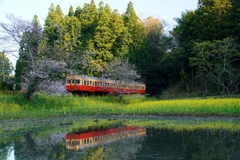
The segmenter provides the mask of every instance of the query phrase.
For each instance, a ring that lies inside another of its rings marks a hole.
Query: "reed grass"
[[[30,102],[24,99],[23,95],[19,94],[15,95],[8,95],[0,94],[0,119],[9,119],[38,117],[39,118],[44,117],[67,116],[72,115],[85,116],[97,115],[101,116],[106,115],[142,115],[146,116],[151,115],[169,115],[204,116],[236,116],[240,115],[240,98],[221,98],[199,99],[187,99],[179,100],[181,99],[171,100],[159,100],[140,97],[128,96],[124,97],[123,102],[119,103],[117,97],[89,97],[59,96],[47,96],[41,95],[34,99]]]

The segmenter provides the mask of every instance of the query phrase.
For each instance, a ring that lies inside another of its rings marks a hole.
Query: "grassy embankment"
[[[54,96],[53,97],[47,96],[39,96],[35,98],[30,102],[26,101],[21,94],[17,95],[8,95],[0,94],[0,120],[5,119],[17,118],[46,117],[76,115],[142,115],[146,116],[153,115],[173,115],[196,116],[236,116],[240,115],[240,98],[232,98],[190,99],[186,99],[178,100],[180,99],[170,100],[159,100],[146,98],[124,97],[122,105],[119,103],[117,97],[89,97],[85,98],[69,96],[68,97]]]

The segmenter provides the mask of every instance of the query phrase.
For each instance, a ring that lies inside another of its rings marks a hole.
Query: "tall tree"
[[[91,51],[94,49],[94,45],[93,41],[94,31],[97,25],[98,11],[95,3],[94,0],[91,0],[91,2],[90,4],[86,3],[84,5],[80,12],[79,16],[77,17],[81,23],[82,27],[81,25],[82,30],[81,41],[83,42],[81,46],[82,46],[83,50],[90,51]]]
[[[159,62],[159,61],[162,56],[166,51],[167,50],[165,46],[167,44],[161,45],[161,38],[162,38],[164,34],[163,25],[160,21],[159,19],[155,19],[152,17],[148,17],[144,22],[144,28],[145,26],[148,42],[148,50],[149,66],[151,66],[155,63]]]
[[[129,39],[129,61],[134,64],[136,64],[136,67],[141,71],[143,70],[145,63],[144,59],[146,59],[146,32],[142,22],[140,20],[136,14],[135,9],[134,11],[133,3],[131,2],[129,2],[128,6],[126,11],[122,16],[124,23],[128,30],[130,36]]]
[[[46,37],[47,45],[54,47],[53,48],[55,47],[54,44],[57,39],[58,41],[58,35],[59,30],[62,26],[63,21],[64,17],[64,15],[62,11],[60,6],[58,4],[56,8],[53,3],[52,3],[49,8],[49,10],[48,15],[45,21],[44,28],[44,34],[47,38]]]
[[[115,58],[116,57],[126,57],[127,54],[128,56],[129,49],[129,45],[128,47],[129,42],[128,39],[130,36],[129,31],[128,33],[127,27],[124,26],[124,24],[123,20],[121,16],[117,10],[112,11],[111,20],[110,26],[112,33],[111,32],[113,45],[111,51]]]
[[[197,13],[199,18],[199,24],[201,28],[200,32],[199,37],[202,40],[212,40],[217,39],[221,40],[224,38],[228,37],[231,32],[231,30],[229,30],[230,24],[230,22],[229,24],[231,14],[232,6],[231,0],[199,0],[198,5]]]
[[[152,17],[148,17],[144,22],[144,26],[146,30],[147,36],[147,40],[148,44],[147,49],[147,54],[145,71],[144,76],[146,81],[147,89],[148,94],[153,95],[158,95],[167,87],[170,82],[170,78],[173,78],[171,73],[176,74],[177,74],[170,64],[167,62],[172,60],[166,58],[166,55],[170,55],[172,53],[168,53],[172,50],[172,38],[164,33],[164,24],[158,19]],[[176,64],[173,65],[176,66]]]
[[[174,39],[174,43],[176,44],[176,48],[172,50],[171,54],[167,57],[178,63],[174,64],[173,68],[178,67],[176,68],[178,72],[179,73],[174,73],[180,75],[180,72],[184,71],[184,74],[186,74],[193,79],[193,75],[195,72],[195,68],[189,66],[189,57],[193,57],[192,48],[194,42],[199,40],[199,34],[201,29],[199,27],[199,20],[198,16],[195,11],[187,11],[183,13],[181,18],[177,18],[175,19],[178,25],[170,32]],[[168,63],[171,64],[171,63],[172,62]]]
[[[111,18],[111,10],[108,4],[104,8],[104,6],[103,2],[100,2],[99,7],[99,16],[96,29],[95,30],[94,35],[94,39],[95,57],[96,59],[101,61],[104,62],[102,63],[111,61],[113,57],[113,54],[110,52],[112,47],[113,42],[112,41],[112,35],[110,26]]]
[[[16,64],[15,77],[16,82],[20,83],[22,81],[21,77],[27,73],[31,67],[35,65],[36,61],[40,58],[38,54],[38,49],[40,42],[42,34],[42,29],[37,15],[35,15],[32,21],[30,24],[24,23],[21,24],[26,24],[32,27],[30,28],[23,33],[22,34],[21,38],[22,38],[20,42],[19,57]],[[20,28],[22,26],[15,26]]]
[[[78,6],[75,11],[74,14],[74,16],[78,18],[79,19],[80,18],[81,8],[82,7]]]
[[[75,15],[75,14],[72,4],[69,9],[68,17],[69,15],[70,17]]]
[[[240,24],[239,26],[240,22],[240,1],[236,0],[231,0],[232,2],[232,7],[233,5],[230,19],[231,21],[228,23],[232,26],[228,27],[230,28],[228,29],[232,31],[231,37],[234,37],[239,43],[240,41]]]
[[[80,49],[81,41],[80,42],[81,32],[81,24],[79,20],[76,17],[72,16],[65,16],[63,20],[61,28],[58,28],[58,39],[54,41],[54,51],[56,55],[57,53],[58,58],[54,58],[54,59],[58,59],[60,61],[65,61],[69,59],[70,58],[70,54],[71,52],[76,53],[78,53]]]

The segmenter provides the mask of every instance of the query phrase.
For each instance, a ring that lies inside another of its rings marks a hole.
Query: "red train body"
[[[146,88],[145,84],[133,83],[126,83],[118,81],[116,81],[108,79],[96,78],[83,76],[75,75],[71,75],[66,78],[66,90],[73,93],[117,93],[136,94],[145,94],[145,90]]]

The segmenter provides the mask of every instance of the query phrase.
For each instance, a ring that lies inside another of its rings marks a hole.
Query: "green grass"
[[[19,94],[15,95],[8,95],[0,94],[0,119],[14,119],[31,118],[33,117],[40,118],[61,116],[78,115],[83,116],[100,115],[98,116],[107,115],[145,115],[143,116],[152,115],[171,115],[204,116],[236,116],[240,115],[240,98],[217,98],[203,99],[163,100],[159,100],[141,97],[129,96],[125,96],[122,103],[119,103],[117,97],[94,97],[54,96],[45,96],[41,95],[29,102],[24,99],[23,95]]]

